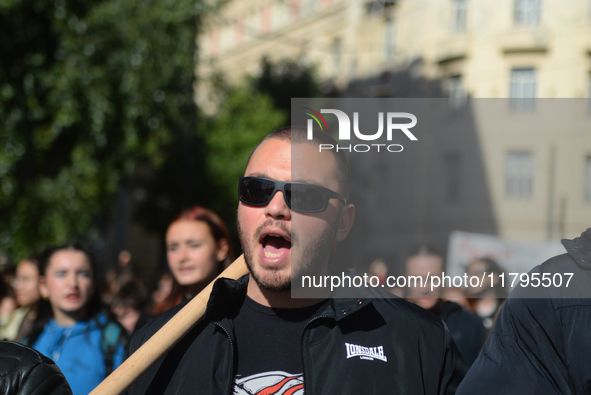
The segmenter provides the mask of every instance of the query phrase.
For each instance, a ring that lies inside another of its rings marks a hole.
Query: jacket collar
[[[591,228],[589,228],[580,235],[582,236],[576,238],[572,240],[564,239],[561,241],[570,256],[574,259],[577,264],[583,268],[587,269],[591,269]]]
[[[216,281],[213,286],[212,292],[208,301],[204,319],[208,321],[219,321],[225,318],[231,318],[237,315],[245,299],[249,277],[248,274],[236,280],[221,278]],[[371,289],[356,289],[355,295],[358,297],[352,298],[347,295],[349,293],[347,289],[340,289],[336,291],[334,297],[330,299],[330,303],[324,311],[319,312],[319,315],[335,319],[337,322],[349,316],[369,304],[376,296],[372,294]]]

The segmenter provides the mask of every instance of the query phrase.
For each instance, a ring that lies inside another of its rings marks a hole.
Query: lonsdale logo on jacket
[[[358,356],[361,358],[359,359],[371,360],[378,359],[382,361],[387,362],[387,358],[384,354],[383,346],[372,347],[368,347],[347,343],[345,343],[346,348],[347,352],[347,359]]]

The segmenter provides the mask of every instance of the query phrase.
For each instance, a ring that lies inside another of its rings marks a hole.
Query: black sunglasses
[[[314,213],[326,211],[330,198],[335,198],[346,204],[346,199],[338,193],[326,188],[316,185],[298,182],[286,182],[258,177],[242,177],[239,181],[239,200],[245,204],[258,207],[265,206],[270,202],[275,194],[278,190],[282,191],[285,201],[289,208],[302,213]]]

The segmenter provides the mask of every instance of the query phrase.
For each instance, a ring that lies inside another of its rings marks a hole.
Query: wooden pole
[[[222,273],[173,317],[145,343],[137,350],[121,365],[92,391],[89,395],[114,395],[121,394],[155,363],[162,356],[168,351],[188,332],[195,326],[204,315],[209,297],[215,280],[222,277],[236,279],[248,273],[243,254]]]

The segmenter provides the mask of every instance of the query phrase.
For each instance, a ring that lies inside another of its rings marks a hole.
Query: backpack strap
[[[102,330],[101,343],[101,350],[103,354],[107,377],[114,371],[113,359],[118,347],[121,343],[125,344],[126,338],[122,327],[117,323],[109,320],[104,326]]]

